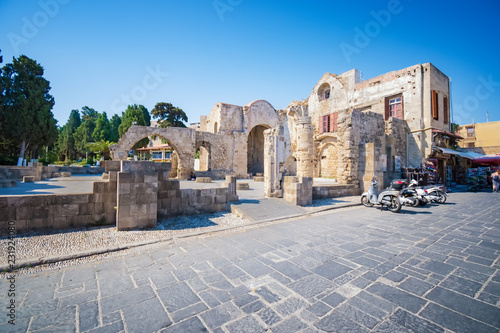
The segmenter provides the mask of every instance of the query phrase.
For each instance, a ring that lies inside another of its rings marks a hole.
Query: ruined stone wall
[[[54,195],[10,196],[0,196],[0,236],[4,236],[7,229],[7,223],[14,220],[17,233],[34,231],[51,230],[60,230],[97,225],[112,224],[116,223],[116,214],[115,207],[117,203],[116,197],[117,185],[117,172],[110,172],[108,181],[94,182],[93,193],[81,194]]]
[[[200,120],[200,130],[216,134],[225,134],[230,133],[236,131],[243,131],[243,107],[235,105],[223,103],[217,103],[212,109],[208,116],[203,116]]]

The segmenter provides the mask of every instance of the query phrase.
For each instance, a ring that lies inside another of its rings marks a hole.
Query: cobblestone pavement
[[[5,314],[0,317],[0,332],[179,332],[341,332],[498,332],[500,328],[500,216],[498,212],[499,193],[452,193],[447,204],[413,208],[404,207],[401,213],[396,214],[374,208],[358,207],[340,211],[331,211],[232,233],[209,235],[179,241],[172,244],[145,247],[139,252],[53,271],[45,271],[35,275],[20,275],[9,281],[1,280],[0,306]],[[8,324],[7,307],[12,297],[15,301],[15,326]],[[8,295],[8,288],[15,289],[15,298]]]

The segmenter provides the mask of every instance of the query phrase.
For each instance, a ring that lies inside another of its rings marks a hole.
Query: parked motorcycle
[[[414,207],[418,206],[420,202],[419,199],[420,197],[415,189],[407,187],[407,181],[404,179],[395,179],[391,181],[389,188],[399,191],[400,194],[398,198],[402,205],[407,206],[414,206]]]
[[[448,196],[444,187],[440,186],[419,187],[417,180],[412,180],[408,188],[413,189],[416,191],[422,206],[430,202],[441,203],[445,203]]]
[[[402,206],[400,200],[398,199],[399,191],[390,188],[382,190],[379,194],[378,187],[378,182],[375,176],[372,180],[367,192],[363,193],[361,197],[361,202],[364,206],[369,207],[380,204],[381,208],[386,207],[392,212],[399,212]]]

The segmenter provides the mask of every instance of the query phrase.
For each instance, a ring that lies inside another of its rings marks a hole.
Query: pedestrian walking
[[[500,173],[498,169],[490,176],[492,177],[493,191],[499,193],[500,191]]]

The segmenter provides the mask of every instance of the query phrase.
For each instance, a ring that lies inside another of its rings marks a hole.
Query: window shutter
[[[390,106],[389,102],[390,100],[391,99],[387,98],[385,100],[385,115],[384,120],[387,121],[389,119],[390,115]]]
[[[323,132],[323,116],[319,116],[319,133],[322,134]]]
[[[432,90],[432,117],[437,120],[438,120],[438,94],[436,90]]]
[[[329,115],[329,132],[334,132],[335,121],[334,117],[335,113],[333,113]]]
[[[444,97],[443,103],[444,105],[444,123],[447,124],[449,123],[449,112],[448,97]]]

